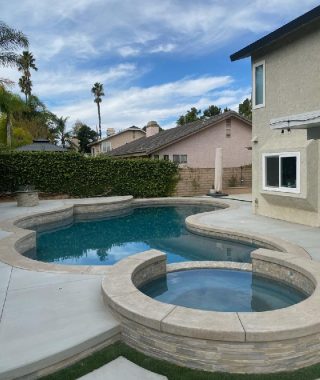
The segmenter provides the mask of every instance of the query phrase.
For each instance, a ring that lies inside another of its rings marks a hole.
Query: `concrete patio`
[[[40,272],[15,268],[0,262],[0,308],[1,312],[0,321],[0,379],[10,379],[18,377],[26,373],[34,372],[53,363],[110,342],[119,339],[119,325],[104,305],[100,291],[102,275],[77,274],[65,274],[50,272]],[[205,225],[222,228],[228,228],[240,231],[267,235],[271,237],[284,239],[301,246],[316,260],[320,260],[320,238],[319,229],[253,215],[251,211],[251,204],[242,200],[232,200],[222,199],[235,207],[229,209],[216,211],[210,214],[203,215],[199,220]],[[15,217],[59,208],[65,205],[71,205],[82,200],[65,200],[41,201],[39,206],[31,208],[17,208],[15,203],[0,203],[0,222]],[[8,232],[0,230],[0,245],[2,238],[8,236]]]

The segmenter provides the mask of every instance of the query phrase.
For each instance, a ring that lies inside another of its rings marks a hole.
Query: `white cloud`
[[[237,41],[242,48],[241,39],[244,35],[254,40],[263,33],[268,32],[317,5],[317,0],[244,0],[240,2],[236,0],[175,0],[152,1],[148,0],[57,0],[53,2],[49,0],[10,0],[1,10],[1,18],[11,26],[23,30],[29,37],[31,50],[35,56],[39,71],[33,74],[34,92],[47,102],[60,115],[71,116],[73,120],[79,118],[94,126],[96,119],[96,109],[89,90],[95,81],[104,83],[106,95],[102,104],[104,127],[124,128],[132,124],[142,125],[151,119],[156,119],[166,126],[171,125],[173,120],[192,106],[203,108],[213,103],[223,106],[234,106],[251,91],[245,83],[240,85],[228,74],[228,68],[220,67],[219,76],[213,74],[212,55],[219,55],[221,49]],[[162,67],[156,63],[165,59],[167,54],[173,62],[184,59],[183,75],[179,71],[179,66],[160,74]],[[18,71],[0,68],[0,77],[7,77],[17,81],[19,77]],[[203,59],[208,68],[196,70],[195,62],[187,72],[188,60]],[[152,75],[143,75],[153,69]],[[204,71],[211,75],[203,76]],[[187,73],[191,75],[182,79]]]
[[[116,0],[57,0],[53,2],[46,0],[35,2],[31,0],[10,0],[2,10],[1,18],[27,32],[30,37],[32,49],[48,59],[66,51],[72,55],[89,59],[91,55],[116,54],[126,57],[142,54],[168,53],[174,50],[188,54],[201,54],[217,50],[225,43],[246,33],[257,34],[268,31],[282,23],[284,18],[288,20],[317,5],[317,0],[298,1],[294,0],[245,0],[241,2],[234,0],[225,1],[211,0],[194,1],[190,0],[177,1],[165,0],[158,2],[146,0],[124,0],[120,2]]]
[[[112,127],[117,130],[126,128],[132,125],[143,126],[150,120],[156,120],[165,128],[173,126],[175,120],[193,106],[203,109],[212,104],[216,104],[222,107],[229,106],[241,100],[248,92],[248,88],[232,90],[230,88],[233,82],[232,78],[228,77],[211,77],[187,78],[177,81],[160,85],[145,88],[137,87],[132,87],[127,90],[117,92],[104,96],[101,106],[103,128]],[[70,116],[70,123],[78,119],[88,123],[95,127],[97,116],[96,106],[92,100],[88,99],[76,104],[62,107],[58,107],[53,110],[57,113]]]
[[[118,48],[118,53],[123,57],[137,56],[140,52],[140,50],[139,49],[128,46],[126,46]]]
[[[153,47],[155,48],[150,49],[150,53],[167,53],[172,51],[176,49],[177,46],[176,45],[172,43],[167,43],[169,44],[161,44],[157,46]]]
[[[75,93],[78,97],[84,94],[89,94],[92,86],[96,82],[100,82],[104,84],[107,92],[115,86],[119,88],[129,84],[133,80],[145,73],[145,69],[138,69],[134,63],[122,63],[105,69],[97,70],[79,70],[71,66],[66,66],[61,70],[52,70],[48,69],[44,71],[40,70],[32,73],[33,88],[33,92],[41,97],[54,99],[64,95],[63,101],[74,99]],[[17,70],[10,68],[0,68],[0,77],[11,78],[15,81],[15,91],[21,91],[17,85],[20,74]]]

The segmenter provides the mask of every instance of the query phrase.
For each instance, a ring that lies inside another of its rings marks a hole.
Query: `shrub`
[[[238,180],[236,176],[234,175],[233,175],[229,178],[228,182],[228,186],[231,187],[236,187],[237,185]]]
[[[86,197],[102,195],[132,195],[136,197],[158,197],[170,195],[174,190],[177,179],[177,167],[174,163],[162,160],[138,159],[119,159],[102,156],[94,157],[86,157],[77,153],[37,152],[0,152],[0,168],[2,172],[0,179],[0,191],[11,191],[13,182],[15,188],[22,185],[34,185],[39,191],[47,193],[64,194],[79,197]]]

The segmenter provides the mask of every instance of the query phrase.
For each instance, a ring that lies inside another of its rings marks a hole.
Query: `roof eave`
[[[118,153],[120,154],[111,154],[108,156],[113,157],[123,158],[136,157],[147,156],[148,154],[148,153],[144,151],[142,152],[126,153],[122,154]]]
[[[264,49],[269,47],[278,41],[285,38],[289,35],[298,31],[306,26],[315,22],[320,19],[320,6],[317,6],[308,12],[302,15],[272,32],[240,50],[231,55],[230,56],[231,61],[234,61],[249,57],[260,50]]]

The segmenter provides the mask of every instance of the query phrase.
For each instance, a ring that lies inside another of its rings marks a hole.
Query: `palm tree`
[[[71,140],[71,136],[70,132],[66,132],[66,123],[68,119],[68,117],[57,117],[55,121],[56,127],[55,126],[54,132],[55,136],[59,138],[64,149],[65,148],[65,144],[67,141],[70,145]]]
[[[4,86],[0,86],[0,112],[6,114],[6,126],[7,142],[7,146],[11,147],[12,143],[12,128],[11,124],[14,112],[18,112],[26,110],[26,106],[22,100],[18,95],[13,94],[5,89]]]
[[[21,92],[25,94],[25,101],[27,105],[28,99],[27,94],[29,91],[29,90],[31,91],[30,85],[30,81],[28,81],[27,77],[23,75],[23,76],[19,78],[19,82],[18,82],[20,89],[21,87]]]
[[[28,101],[28,97],[30,97],[32,88],[31,74],[30,70],[33,69],[37,72],[38,69],[35,64],[35,59],[32,54],[28,51],[23,51],[23,53],[19,56],[17,64],[18,66],[18,70],[22,72],[23,74],[19,81],[19,85],[21,89],[21,91],[25,94],[26,104]]]
[[[14,29],[5,24],[4,22],[0,21],[0,65],[5,66],[14,66],[17,64],[18,56],[15,51],[20,48],[28,48],[28,40],[26,36],[21,32]]]
[[[94,97],[94,102],[98,103],[97,104],[98,112],[99,130],[99,134],[100,140],[102,136],[101,131],[101,119],[100,108],[100,104],[102,101],[102,96],[104,96],[105,95],[103,89],[103,84],[96,82],[92,88],[91,91],[93,93]]]

